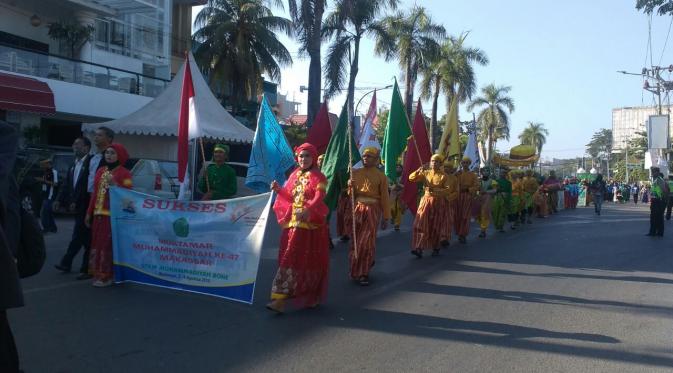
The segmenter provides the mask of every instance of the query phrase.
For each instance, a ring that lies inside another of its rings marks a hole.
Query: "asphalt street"
[[[401,232],[381,231],[371,287],[360,287],[348,279],[346,244],[338,243],[331,256],[329,297],[327,303],[315,310],[302,310],[277,316],[264,309],[275,268],[279,229],[273,220],[267,229],[254,306],[250,306],[205,296],[127,283],[104,289],[93,288],[89,282],[75,281],[76,273],[62,274],[53,268],[65,250],[72,225],[67,218],[59,218],[59,233],[47,236],[48,258],[42,273],[23,282],[27,306],[9,312],[23,367],[27,373],[64,372],[483,372],[673,372],[673,223],[667,222],[665,238],[645,237],[649,222],[647,206],[606,204],[602,217],[594,216],[592,207],[563,212],[515,231],[492,233],[485,239],[476,238],[475,225],[465,246],[455,242],[438,257],[415,258],[410,255],[411,223],[408,217]]]

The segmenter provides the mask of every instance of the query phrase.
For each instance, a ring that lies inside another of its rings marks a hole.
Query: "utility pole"
[[[628,150],[628,144],[627,142],[626,147],[625,161],[626,177],[626,182],[628,185],[629,181],[629,169]]]

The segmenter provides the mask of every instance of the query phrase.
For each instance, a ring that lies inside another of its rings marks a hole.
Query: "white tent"
[[[115,133],[115,141],[124,144],[133,158],[145,158],[165,160],[177,160],[177,133],[182,85],[185,68],[184,63],[179,72],[160,95],[139,110],[124,117],[107,122],[97,123],[88,123],[83,125],[83,132],[90,133],[102,126],[112,129]],[[244,126],[225,110],[213,94],[200,72],[190,52],[189,59],[195,93],[195,107],[200,132],[204,138],[232,143],[252,143],[255,132]]]

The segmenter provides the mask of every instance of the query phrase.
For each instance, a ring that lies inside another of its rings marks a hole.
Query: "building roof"
[[[289,117],[286,122],[288,125],[299,126],[305,126],[307,121],[308,116],[301,114],[294,114]],[[330,122],[330,125],[333,131],[336,126],[338,122],[338,115],[332,113],[328,113]]]
[[[185,67],[184,63],[178,73],[160,95],[138,110],[124,117],[103,123],[88,123],[83,125],[83,132],[91,132],[104,125],[117,133],[127,134],[177,136],[180,101]],[[252,143],[254,132],[242,124],[226,111],[215,97],[203,77],[190,52],[189,58],[195,95],[194,99],[196,115],[200,132],[202,137],[217,140],[242,143]]]

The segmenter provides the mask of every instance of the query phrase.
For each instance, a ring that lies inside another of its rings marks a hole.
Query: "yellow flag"
[[[459,89],[459,93],[452,100],[441,139],[438,153],[442,155],[447,159],[460,154],[460,150],[458,116],[458,103],[461,93]]]

